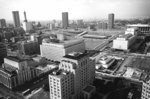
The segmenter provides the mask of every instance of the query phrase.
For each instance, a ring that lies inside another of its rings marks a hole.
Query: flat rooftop
[[[5,58],[16,62],[20,62],[24,61],[24,60],[14,56],[8,56]]]
[[[127,40],[131,38],[132,36],[132,34],[126,34],[124,35],[119,35],[118,39],[119,38],[123,38]]]
[[[128,24],[127,27],[150,27],[150,25],[146,24]]]
[[[8,68],[3,69],[5,68],[0,68],[0,71],[4,73],[11,75],[9,76],[13,76],[17,75],[17,73],[15,69],[13,68],[12,68],[6,67]]]
[[[59,69],[54,71],[53,71],[50,75],[60,78],[62,78],[69,74],[70,74],[70,73],[61,69]]]
[[[82,90],[89,93],[93,91],[93,89],[96,89],[92,86],[89,85],[87,86]]]
[[[139,55],[138,57],[134,57],[131,59],[129,64],[128,65],[128,66],[133,68],[137,68],[141,70],[144,70],[146,72],[150,72],[150,57],[145,57],[141,56],[141,58]]]
[[[42,45],[48,45],[49,47],[49,45],[57,47],[68,47],[81,43],[85,41],[82,39],[74,39],[72,40],[67,40],[63,42],[57,42],[59,43],[53,42],[48,42],[50,41],[46,42],[48,41],[42,42]]]
[[[88,53],[84,52],[86,53],[82,53],[74,52],[72,53],[71,53],[67,55],[64,56],[64,58],[68,58],[76,60],[78,60],[88,55]]]

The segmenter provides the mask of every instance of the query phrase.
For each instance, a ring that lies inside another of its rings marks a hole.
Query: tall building
[[[68,55],[67,54],[75,51],[76,52],[84,52],[85,50],[85,45],[84,40],[80,39],[70,40],[62,42],[54,43],[56,42],[50,42],[49,40],[45,40],[45,38],[40,46],[40,50],[42,58],[43,57],[47,57],[45,58],[57,61],[61,61],[61,59],[64,55]]]
[[[0,64],[3,63],[4,58],[7,56],[7,49],[5,45],[6,44],[0,43]]]
[[[19,11],[13,11],[12,14],[13,14],[13,18],[15,27],[20,27],[20,22]]]
[[[24,31],[28,32],[29,31],[33,29],[33,27],[32,22],[23,22],[23,27]]]
[[[28,22],[25,10],[24,13],[24,19],[25,17],[23,24],[23,29],[27,32],[33,29],[32,22]]]
[[[150,80],[149,80],[145,82],[143,82],[142,89],[141,99],[150,99]]]
[[[114,27],[114,14],[112,13],[108,15],[108,29],[113,29]]]
[[[95,61],[89,57],[88,53],[80,53],[75,52],[71,53],[68,54],[63,57],[58,70],[53,72],[53,73],[49,75],[49,79],[50,95],[50,99],[83,99],[83,95],[82,93],[84,88],[87,86],[92,84],[94,80],[95,76]]]
[[[6,23],[5,19],[0,19],[0,28],[5,28],[6,27]]]
[[[24,18],[25,18],[24,22],[28,22],[27,19],[26,12],[24,10]]]
[[[68,12],[63,12],[62,15],[62,27],[66,29],[67,29],[69,25],[68,18]]]

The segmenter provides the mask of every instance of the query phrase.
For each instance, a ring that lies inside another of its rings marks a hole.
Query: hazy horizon
[[[114,13],[116,19],[125,19],[142,18],[146,18],[150,17],[150,10],[149,12],[150,6],[150,0],[0,0],[0,7],[1,5],[0,14],[0,18],[4,18],[5,19],[8,21],[12,21],[13,20],[12,15],[12,11],[19,11],[20,16],[20,20],[24,20],[23,13],[25,10],[27,14],[27,19],[33,21],[46,21],[55,19],[57,20],[61,20],[62,16],[61,15],[62,12],[68,12],[69,14],[69,20],[81,19],[85,20],[90,19],[107,19],[109,13]]]

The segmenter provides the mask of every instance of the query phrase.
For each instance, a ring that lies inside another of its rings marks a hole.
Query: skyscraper
[[[66,29],[67,29],[68,25],[69,27],[68,18],[68,12],[63,12],[62,15],[62,27]]]
[[[15,27],[20,27],[20,21],[19,12],[17,11],[13,11],[12,14],[13,14],[13,18]]]
[[[108,29],[113,29],[114,27],[114,14],[112,13],[111,12],[108,16]]]
[[[27,22],[26,12],[24,10],[24,18],[25,18],[24,22]]]
[[[6,27],[6,23],[5,19],[0,19],[0,28],[5,28]]]
[[[28,22],[25,10],[24,12],[24,22],[22,23],[23,25],[23,29],[27,32],[33,29],[32,23],[30,22]]]
[[[53,73],[49,75],[50,99],[83,99],[83,95],[82,93],[84,88],[89,85],[93,83],[95,76],[95,61],[89,57],[88,53],[78,53],[74,52],[64,56],[59,66],[59,70],[54,71]]]

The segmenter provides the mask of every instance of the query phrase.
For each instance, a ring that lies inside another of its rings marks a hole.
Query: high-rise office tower
[[[13,11],[12,14],[13,14],[13,18],[15,27],[20,27],[20,22],[19,11]]]
[[[6,27],[6,23],[5,19],[0,19],[0,28],[5,28]]]
[[[25,18],[23,23],[21,24],[23,24],[23,28],[26,32],[32,30],[33,28],[32,23],[30,22],[28,22],[25,10],[24,13],[24,18]]]
[[[55,71],[51,74],[49,75],[50,99],[83,99],[83,95],[82,93],[84,88],[89,85],[93,83],[95,76],[95,61],[89,57],[88,53],[78,53],[74,52],[69,54],[63,57],[61,62],[59,66],[59,69]]]
[[[113,29],[114,27],[114,14],[112,13],[108,15],[108,29]]]
[[[68,25],[69,27],[68,18],[68,12],[63,12],[62,15],[62,27],[66,29],[67,29]]]
[[[25,18],[24,22],[27,22],[26,12],[24,10],[24,18]]]

